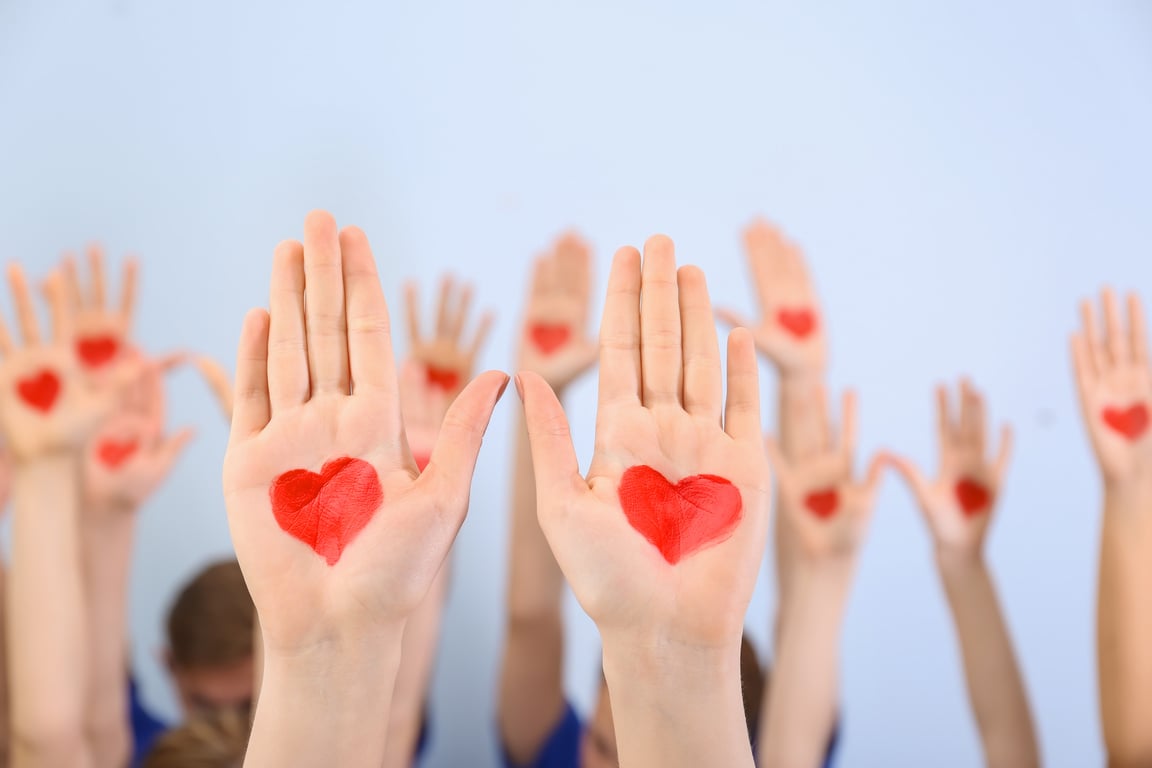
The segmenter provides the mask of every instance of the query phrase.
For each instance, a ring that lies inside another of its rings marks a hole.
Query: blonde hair
[[[242,768],[249,735],[248,719],[235,710],[222,710],[197,717],[163,735],[155,744],[142,764],[142,768]]]

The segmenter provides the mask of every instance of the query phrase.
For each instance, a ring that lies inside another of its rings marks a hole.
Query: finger
[[[828,401],[828,386],[822,381],[816,385],[815,404],[818,427],[821,436],[820,451],[833,451],[836,444],[836,436],[833,430]]]
[[[866,497],[873,500],[883,479],[884,471],[887,467],[889,462],[885,460],[883,454],[875,454],[871,460],[865,475],[863,487]]]
[[[74,257],[71,253],[65,253],[61,263],[61,270],[67,298],[75,311],[79,311],[84,305],[77,269]]]
[[[640,311],[642,390],[642,401],[647,408],[656,405],[680,405],[682,389],[682,332],[678,298],[674,246],[670,239],[662,235],[655,235],[645,243],[643,260]]]
[[[1081,301],[1080,309],[1083,329],[1083,335],[1088,346],[1094,371],[1097,376],[1105,370],[1104,349],[1096,327],[1096,313],[1095,308],[1089,300]]]
[[[982,398],[968,379],[963,379],[961,385],[960,433],[963,440],[974,448],[977,454],[983,457],[985,448],[985,410]]]
[[[270,288],[270,323],[268,353],[268,384],[270,401],[273,411],[299,406],[308,400],[310,392],[309,351],[305,313],[305,299],[306,285],[304,245],[296,241],[286,239],[275,248]]]
[[[717,318],[723,323],[733,328],[739,327],[750,328],[755,327],[755,324],[745,315],[730,309],[721,307],[716,309],[715,313]]]
[[[348,362],[344,286],[339,243],[335,220],[325,211],[313,211],[306,217],[304,229],[304,266],[306,290],[305,308],[307,345],[311,391],[313,396],[320,393],[345,395],[349,393],[350,376]]]
[[[727,395],[724,414],[724,428],[726,433],[735,440],[759,444],[761,427],[759,374],[754,344],[751,333],[748,329],[738,328],[729,333],[727,345]]]
[[[489,312],[485,312],[482,316],[472,341],[469,347],[469,359],[472,363],[476,360],[488,337],[495,319],[493,313]]]
[[[838,451],[847,461],[851,465],[855,457],[858,432],[857,409],[857,396],[853,390],[849,389],[842,394],[841,413],[841,427],[838,445]]]
[[[1119,305],[1114,291],[1110,288],[1105,288],[1102,294],[1102,298],[1105,320],[1105,348],[1112,365],[1116,366],[1128,364],[1129,360],[1129,346],[1126,341]]]
[[[449,313],[447,333],[448,337],[454,341],[458,341],[461,337],[463,329],[473,298],[473,285],[465,284],[462,288],[458,299],[455,303],[454,309],[450,309]]]
[[[683,398],[685,411],[720,425],[723,405],[723,390],[721,362],[714,317],[708,293],[705,275],[698,267],[686,266],[677,272],[679,310],[683,337]]]
[[[930,493],[929,483],[916,465],[906,458],[882,451],[877,458],[882,464],[890,466],[900,474],[909,487],[922,511],[926,510],[928,497]]]
[[[220,364],[208,357],[197,357],[194,362],[197,368],[217,399],[226,419],[231,420],[233,411],[233,385],[226,371]]]
[[[270,320],[268,312],[262,309],[253,309],[246,315],[242,328],[237,352],[236,379],[233,399],[235,404],[231,428],[231,440],[243,439],[263,429],[267,424],[271,415],[268,387],[268,349]]]
[[[44,292],[50,313],[52,332],[51,338],[55,344],[66,344],[73,336],[72,310],[67,299],[62,277],[55,270],[45,281]]]
[[[398,387],[388,308],[379,277],[375,260],[366,235],[357,227],[346,227],[339,235],[347,307],[348,351],[353,394],[368,391],[382,392],[387,396],[398,397]]]
[[[788,496],[792,495],[794,483],[790,464],[784,455],[778,441],[773,436],[766,436],[764,440],[765,453],[771,470],[776,477],[781,495]]]
[[[625,401],[639,402],[641,381],[640,350],[640,307],[641,261],[639,252],[633,247],[623,247],[616,252],[610,272],[600,331],[599,403],[601,407],[610,403]]]
[[[1073,366],[1079,392],[1082,400],[1090,390],[1091,383],[1097,374],[1087,342],[1081,333],[1073,333],[1070,338],[1070,348],[1073,361]]]
[[[40,344],[40,337],[37,319],[25,273],[20,265],[14,263],[9,266],[8,275],[16,309],[18,320],[26,347]]]
[[[440,282],[437,310],[436,331],[436,338],[442,338],[449,337],[450,322],[449,318],[454,286],[454,281],[451,275],[444,275]]]
[[[155,457],[161,469],[160,473],[161,477],[168,475],[187,446],[195,436],[195,430],[189,426],[180,430],[163,441],[157,449]]]
[[[103,248],[98,244],[91,244],[87,250],[91,282],[90,287],[89,304],[93,309],[102,310],[106,305],[106,293],[103,257]]]
[[[418,293],[418,285],[413,281],[406,281],[404,288],[404,296],[405,310],[410,349],[414,349],[420,344],[420,327]]]
[[[998,488],[1006,476],[1007,471],[1010,464],[1014,443],[1014,433],[1010,425],[1004,424],[1001,428],[998,451],[993,466]]]
[[[1128,317],[1131,351],[1131,358],[1136,365],[1147,368],[1149,364],[1149,348],[1147,336],[1147,330],[1141,301],[1138,295],[1130,292],[1127,299],[1128,305]]]
[[[516,375],[517,387],[522,400],[529,439],[538,496],[568,496],[575,489],[586,485],[580,473],[567,419],[562,406],[549,385],[536,372],[522,371]]]
[[[5,321],[0,316],[0,357],[6,357],[12,354],[14,350],[13,343]]]
[[[139,267],[138,262],[134,257],[130,257],[125,260],[123,267],[122,283],[120,301],[120,314],[126,335],[131,328],[134,316],[137,291],[138,273]]]
[[[937,421],[937,431],[939,443],[943,446],[953,441],[955,437],[954,423],[950,406],[950,397],[948,389],[945,385],[938,385],[936,389]]]
[[[767,221],[758,218],[745,230],[744,237],[747,264],[753,280],[753,284],[756,291],[762,315],[766,315],[770,310],[774,275],[776,271],[775,253],[771,245],[773,237],[773,229]]]

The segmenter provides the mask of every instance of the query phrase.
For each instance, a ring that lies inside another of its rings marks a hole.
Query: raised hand
[[[409,356],[424,367],[426,386],[440,390],[453,398],[459,393],[471,378],[477,356],[489,333],[493,319],[491,312],[482,315],[479,325],[469,341],[465,342],[463,336],[473,293],[471,285],[463,285],[458,291],[452,276],[445,276],[441,281],[435,325],[431,336],[422,334],[419,312],[418,290],[415,283],[407,283],[405,290],[405,296],[410,344]]]
[[[770,479],[760,435],[758,377],[751,335],[737,328],[728,340],[728,396],[725,404],[717,336],[703,272],[693,267],[676,268],[672,241],[659,235],[646,242],[644,260],[634,248],[623,248],[614,256],[600,336],[600,384],[594,455],[586,478],[580,474],[565,415],[552,390],[537,373],[518,373],[535,464],[539,522],[582,608],[596,621],[604,640],[605,670],[612,698],[621,762],[636,765],[724,764],[751,763],[736,682],[734,703],[726,674],[738,659],[744,617],[764,550],[769,512]],[[646,720],[661,696],[671,696],[670,708],[714,709],[696,721],[687,716],[675,738]],[[632,674],[656,647],[667,651],[655,665],[688,663],[700,677],[679,683],[688,670],[647,670],[676,692]],[[692,700],[696,682],[708,693]],[[715,674],[704,686],[700,678]]]
[[[1124,324],[1115,294],[1107,288],[1101,298],[1104,320],[1103,336],[1097,331],[1096,310],[1088,300],[1081,304],[1082,328],[1071,339],[1072,354],[1084,420],[1103,475],[1109,482],[1122,482],[1143,475],[1147,484],[1152,485],[1152,371],[1144,316],[1139,298],[1132,293],[1127,299],[1127,328]]]
[[[948,391],[944,386],[936,388],[939,465],[935,479],[930,479],[909,459],[889,454],[884,457],[907,481],[928,524],[939,553],[979,556],[995,505],[1001,490],[1011,455],[1012,433],[1010,426],[1002,425],[997,451],[993,452],[987,436],[987,416],[983,396],[967,381],[961,381],[958,414],[954,414],[950,406]]]
[[[759,351],[774,363],[782,375],[821,377],[826,367],[827,343],[824,320],[816,293],[799,248],[784,237],[780,231],[762,219],[754,221],[745,231],[744,239],[748,262],[761,312],[759,320],[754,321],[730,309],[719,309],[717,314],[721,320],[735,327],[745,327],[751,329]]]
[[[408,360],[402,366],[399,383],[402,414],[405,432],[417,469],[422,472],[428,464],[445,416],[451,403],[449,395],[439,387],[428,386],[425,367],[413,360]]]
[[[110,305],[107,295],[103,251],[98,245],[91,245],[88,250],[88,259],[91,276],[86,291],[82,289],[74,260],[70,254],[65,255],[62,266],[62,273],[66,295],[75,312],[75,329],[74,350],[83,370],[90,375],[99,376],[110,370],[115,362],[128,352],[128,339],[132,323],[136,293],[137,263],[133,258],[126,259],[123,268],[120,304],[116,307]]]
[[[196,367],[216,398],[222,412],[227,420],[231,420],[233,409],[233,384],[230,377],[224,368],[217,361],[205,356],[199,356],[193,360]]]
[[[539,374],[558,392],[597,362],[598,347],[587,331],[591,299],[591,258],[588,245],[575,233],[568,233],[558,239],[552,251],[536,259],[529,296],[521,331],[518,370],[530,370]]]
[[[841,432],[836,436],[828,424],[826,398],[822,392],[820,400],[825,431],[822,449],[802,460],[791,461],[785,457],[774,439],[767,440],[768,456],[779,481],[781,513],[788,516],[802,555],[816,560],[850,558],[857,554],[870,522],[883,468],[880,456],[874,457],[864,478],[858,478],[854,471],[857,429],[856,396],[849,390],[843,395]]]

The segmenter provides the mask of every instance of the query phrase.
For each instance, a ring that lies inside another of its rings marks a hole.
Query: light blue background
[[[575,225],[595,243],[601,284],[612,249],[661,230],[675,237],[682,260],[705,266],[716,301],[752,308],[739,245],[739,229],[756,213],[768,214],[806,246],[833,328],[832,382],[861,390],[863,448],[890,446],[932,464],[932,383],[967,372],[988,392],[995,414],[1018,427],[1018,454],[989,551],[1019,650],[1050,766],[1101,764],[1095,692],[1093,630],[1099,487],[1078,419],[1065,345],[1079,298],[1106,281],[1152,294],[1152,5],[1145,0],[812,3],[532,2],[194,2],[0,0],[0,254],[43,274],[60,252],[99,237],[114,253],[139,252],[145,258],[138,331],[148,349],[194,348],[230,362],[243,312],[265,300],[271,249],[283,237],[298,237],[305,211],[321,206],[368,231],[394,303],[403,277],[429,282],[446,268],[479,280],[479,303],[501,311],[484,366],[508,368],[527,261],[560,230]],[[844,634],[843,765],[975,765],[980,761],[953,635],[922,524],[902,487],[888,482],[862,561]],[[480,460],[471,515],[458,541],[456,576],[435,683],[433,766],[492,765],[494,684],[500,636],[512,398],[500,406]],[[196,424],[200,437],[142,517],[130,602],[135,658],[149,700],[171,715],[174,705],[156,660],[163,612],[176,586],[207,560],[230,551],[218,481],[227,431],[207,391],[191,373],[172,378],[171,422]],[[598,649],[593,627],[570,605],[574,639],[568,673],[572,694],[585,706],[594,690]],[[586,380],[569,403],[584,462],[589,454],[595,386]],[[771,591],[764,582],[748,616],[753,633],[766,642]]]

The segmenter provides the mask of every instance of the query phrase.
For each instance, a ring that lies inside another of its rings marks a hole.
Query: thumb
[[[488,371],[474,378],[460,393],[447,411],[429,461],[417,482],[439,488],[453,502],[466,503],[469,497],[472,478],[479,451],[493,411],[509,380],[508,374],[498,371]]]
[[[215,395],[226,418],[231,421],[233,406],[233,388],[231,380],[224,368],[214,360],[205,356],[200,356],[195,359],[195,365]]]
[[[730,309],[718,306],[715,310],[716,317],[723,323],[733,327],[742,327],[750,329],[756,327],[747,316]]]
[[[765,449],[771,470],[776,477],[781,495],[788,495],[791,491],[793,485],[792,480],[791,467],[788,461],[784,456],[778,442],[774,437],[769,435],[765,437]]]
[[[874,455],[870,463],[864,479],[863,488],[868,499],[874,499],[876,494],[883,479],[884,471],[890,462],[886,460],[885,454],[878,453]],[[911,467],[912,471],[915,472],[915,468]]]
[[[557,492],[567,495],[580,475],[578,462],[572,440],[569,425],[563,409],[555,394],[543,378],[534,372],[522,371],[516,377],[519,392],[522,398],[538,494]]]
[[[908,459],[888,452],[880,452],[874,460],[872,470],[878,462],[881,466],[890,466],[901,475],[912,491],[922,511],[927,509],[927,500],[929,493],[929,484],[917,466]]]

